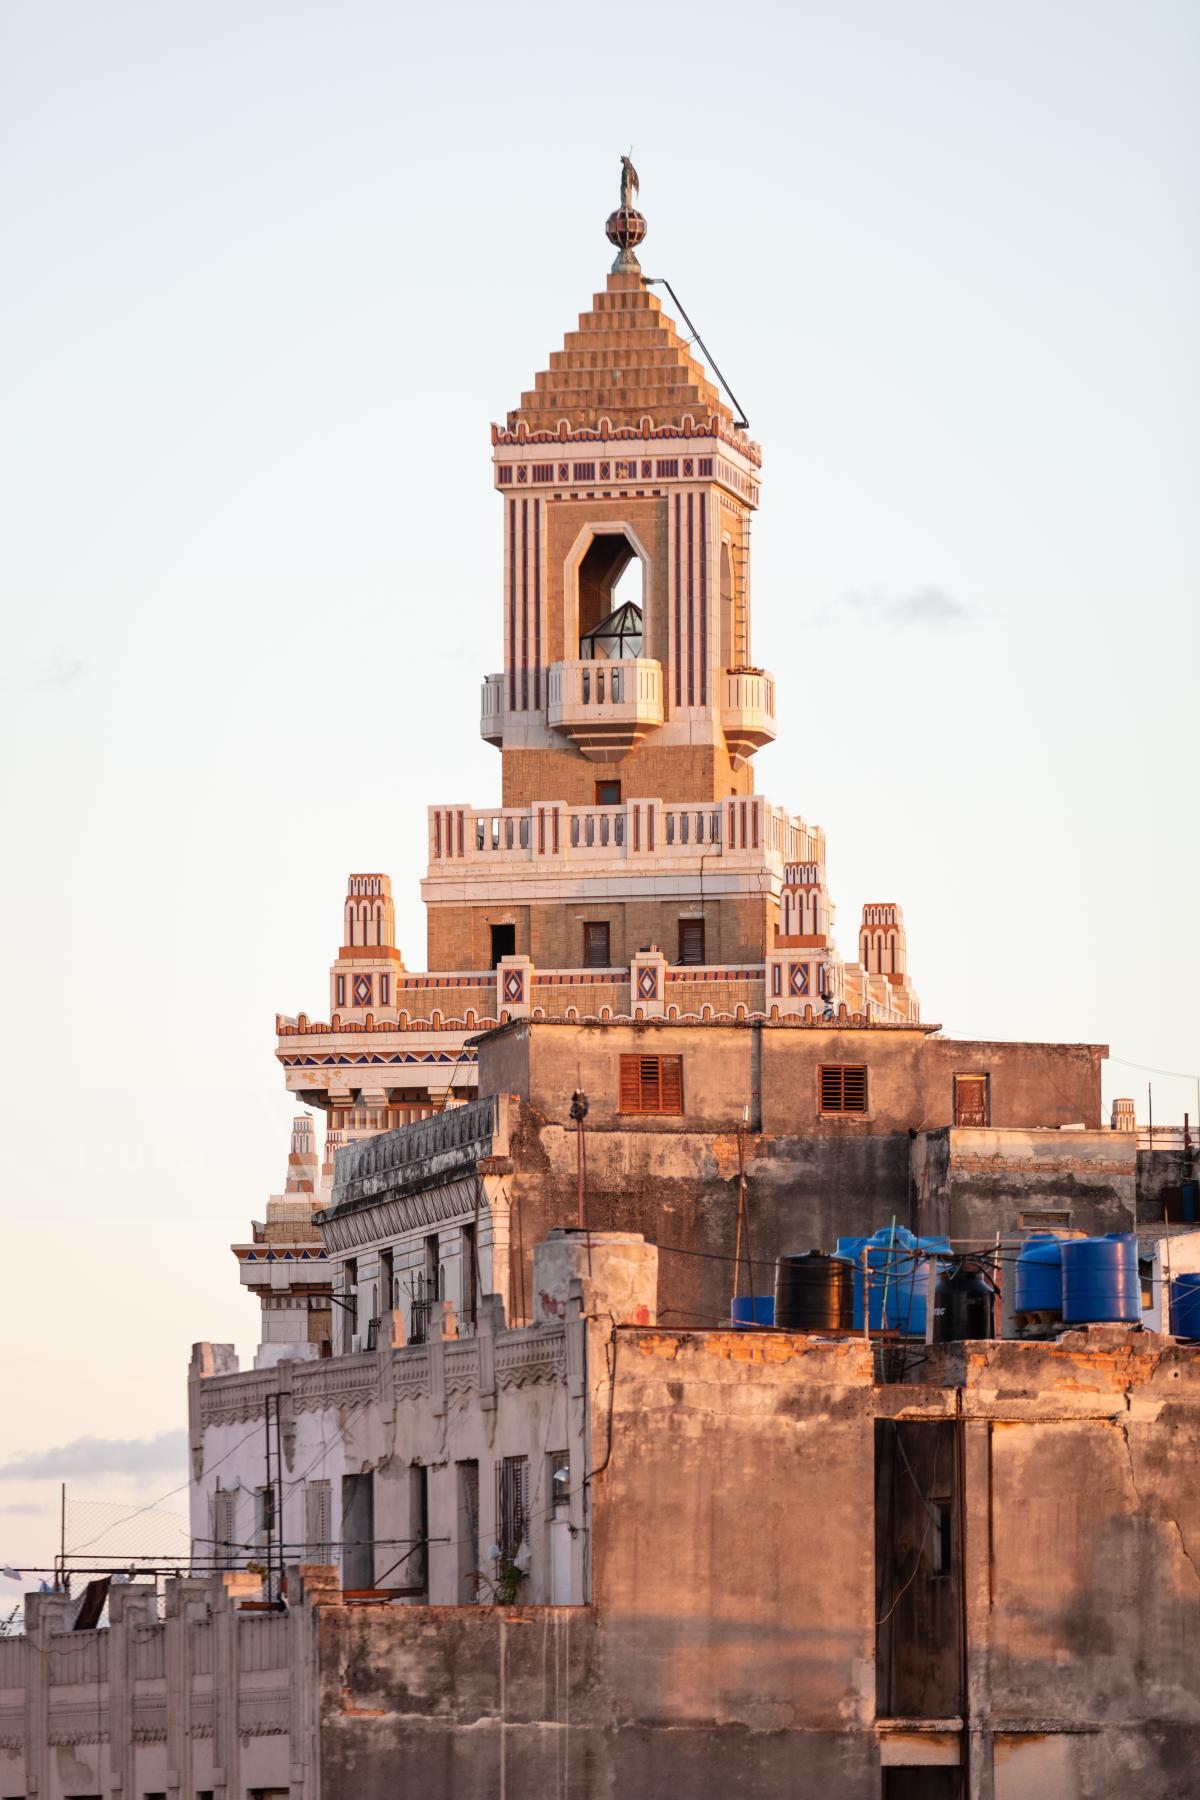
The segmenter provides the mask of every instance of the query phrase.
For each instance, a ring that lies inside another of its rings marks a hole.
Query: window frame
[[[991,1106],[990,1071],[953,1071],[952,1084],[952,1117],[954,1129],[972,1129],[989,1128],[991,1124]],[[981,1124],[969,1124],[959,1118],[959,1083],[973,1085],[982,1084],[983,1096],[983,1119]]]
[[[818,1095],[818,1114],[823,1117],[849,1117],[862,1118],[870,1115],[870,1089],[869,1066],[864,1063],[845,1063],[819,1064],[817,1074]],[[847,1075],[861,1078],[861,1104],[847,1102]],[[838,1104],[827,1104],[826,1096],[830,1078],[837,1078]]]
[[[696,967],[705,965],[706,949],[706,920],[702,917],[681,917],[678,921],[678,948],[677,967]],[[700,956],[693,956],[685,953],[685,934],[694,938],[698,936]]]
[[[584,920],[583,925],[583,967],[590,969],[606,969],[614,966],[611,961],[611,923],[606,920]],[[603,933],[603,943],[604,955],[602,960],[598,960],[594,957],[591,942],[592,934]]]
[[[655,1053],[650,1055],[635,1052],[619,1054],[617,1110],[621,1116],[682,1117],[684,1111],[683,1056]]]

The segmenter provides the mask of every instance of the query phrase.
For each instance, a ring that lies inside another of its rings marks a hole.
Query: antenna
[[[719,368],[671,284],[666,278],[654,278],[643,276],[645,285],[662,285],[666,288],[688,328],[692,332],[694,341],[699,345],[736,412],[735,428],[748,431],[748,422],[742,407]]]

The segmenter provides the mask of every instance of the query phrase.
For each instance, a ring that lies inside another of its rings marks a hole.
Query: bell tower
[[[774,678],[750,662],[750,515],[758,503],[761,455],[687,346],[643,275],[634,248],[646,238],[646,221],[632,206],[637,174],[624,159],[621,203],[605,227],[619,254],[603,288],[493,437],[494,480],[503,506],[503,670],[484,682],[481,731],[503,754],[503,805],[524,806],[554,797],[574,806],[595,803],[598,791],[708,804],[754,791],[749,757],[776,734]]]

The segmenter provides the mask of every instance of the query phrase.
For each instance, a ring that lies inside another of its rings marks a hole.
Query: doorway
[[[516,955],[515,924],[511,923],[490,925],[491,953],[490,967],[494,969],[504,957]]]

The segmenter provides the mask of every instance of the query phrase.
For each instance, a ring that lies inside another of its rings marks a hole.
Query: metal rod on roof
[[[735,428],[748,430],[748,422],[743,409],[723,375],[675,291],[667,279],[643,276],[644,285],[662,285],[666,287],[695,341],[701,348],[714,373],[731,402],[738,416],[735,420]]]

